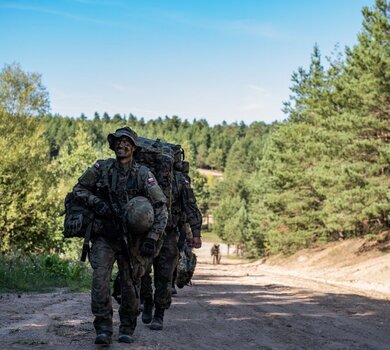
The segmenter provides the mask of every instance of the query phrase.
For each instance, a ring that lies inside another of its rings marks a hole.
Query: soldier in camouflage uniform
[[[171,285],[174,271],[177,265],[179,254],[178,246],[177,246],[179,234],[178,227],[184,214],[184,221],[190,224],[193,234],[193,238],[191,244],[194,248],[200,248],[202,243],[201,238],[201,231],[202,217],[200,211],[197,206],[195,197],[189,181],[180,170],[181,160],[181,154],[177,154],[175,157],[174,169],[175,167],[172,194],[172,202],[171,206],[172,222],[166,227],[166,235],[160,252],[153,262],[155,292],[153,301],[153,294],[152,281],[149,273],[145,274],[142,279],[141,290],[141,297],[144,302],[144,307],[142,315],[142,321],[147,324],[151,322],[150,329],[155,330],[161,330],[163,326],[164,311],[170,307],[171,301]],[[152,320],[153,305],[155,308],[155,312]]]
[[[112,303],[109,286],[113,264],[116,260],[121,278],[121,290],[122,300],[119,312],[120,317],[119,342],[131,343],[131,337],[136,326],[136,320],[139,313],[139,302],[140,280],[155,255],[157,243],[164,231],[168,216],[165,197],[154,176],[147,167],[138,165],[133,159],[133,154],[137,147],[137,135],[131,128],[126,127],[115,130],[116,132],[108,135],[108,141],[110,148],[116,153],[116,159],[111,159],[98,161],[81,176],[73,190],[74,195],[87,206],[92,208],[96,214],[94,222],[94,233],[92,239],[92,246],[89,258],[93,271],[91,296],[92,311],[95,316],[94,325],[97,334],[95,344],[110,344],[113,331],[113,317]],[[123,225],[124,211],[127,203],[136,196],[145,196],[153,206],[154,214],[154,221],[150,229],[144,236],[132,237],[127,236]]]
[[[220,245],[217,243],[215,243],[212,247],[210,252],[212,257],[213,257],[213,264],[220,264],[221,258]]]

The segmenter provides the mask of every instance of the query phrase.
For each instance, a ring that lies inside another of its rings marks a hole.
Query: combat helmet
[[[128,127],[124,127],[116,130],[115,133],[110,133],[107,137],[110,149],[114,150],[115,142],[115,140],[121,137],[128,137],[134,144],[134,145],[138,147],[138,136],[136,132],[130,128]]]
[[[174,166],[175,170],[181,171],[182,163],[182,162],[185,158],[185,156],[184,149],[180,146],[182,145],[174,145],[170,147],[173,151],[174,155]]]
[[[187,175],[189,174],[189,162],[187,160],[183,160],[181,163],[181,172]]]
[[[146,234],[151,228],[153,224],[154,220],[154,211],[152,206],[149,200],[145,197],[141,196],[138,196],[133,198],[126,204],[125,209],[125,221],[127,226],[130,233],[136,236],[140,236]]]

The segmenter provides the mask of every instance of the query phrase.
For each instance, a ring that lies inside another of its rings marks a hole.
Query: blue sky
[[[254,121],[270,122],[283,119],[282,102],[288,99],[291,74],[300,66],[307,67],[314,44],[318,43],[323,57],[330,55],[337,43],[342,48],[356,43],[356,37],[361,28],[363,6],[373,6],[374,0],[204,0],[158,1],[93,0],[13,1],[0,0],[0,65],[19,62],[25,71],[40,73],[50,95],[52,113],[78,117],[82,112],[91,117],[94,112],[114,114],[133,114],[146,119],[176,115],[183,119],[206,118],[211,125],[224,121],[229,123],[242,120],[248,124]]]

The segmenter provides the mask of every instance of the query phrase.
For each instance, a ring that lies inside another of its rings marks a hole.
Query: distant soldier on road
[[[211,251],[211,255],[213,258],[213,264],[220,264],[221,258],[220,245],[217,243],[216,243],[212,246]]]

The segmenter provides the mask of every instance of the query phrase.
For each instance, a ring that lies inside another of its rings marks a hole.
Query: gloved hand
[[[201,248],[202,244],[202,242],[201,237],[194,237],[192,243],[192,247],[196,249],[197,249]]]
[[[104,217],[108,217],[112,215],[112,212],[108,205],[102,200],[100,200],[95,204],[94,205],[94,210],[97,215]]]
[[[155,254],[156,248],[156,241],[150,238],[145,238],[140,248],[140,252],[141,256],[147,257],[151,257]]]
[[[83,217],[82,214],[78,214],[77,216],[71,216],[70,220],[67,222],[66,227],[66,231],[70,233],[71,234],[75,234],[79,232],[82,226],[82,221]]]

